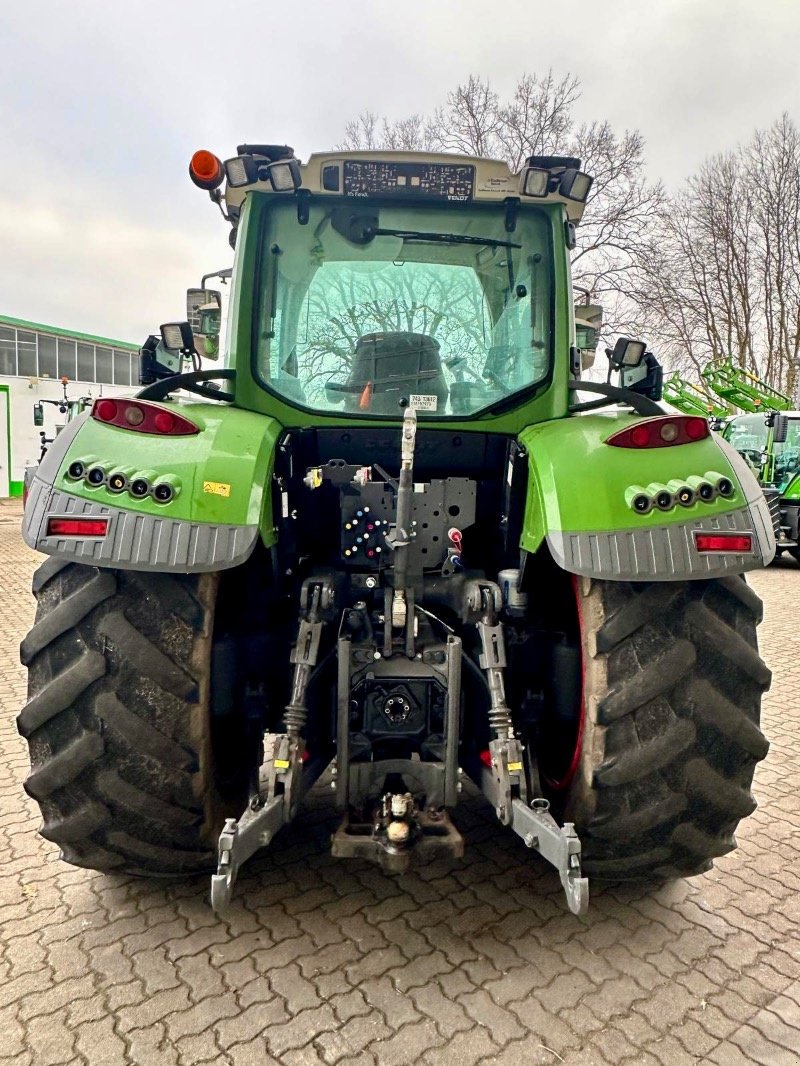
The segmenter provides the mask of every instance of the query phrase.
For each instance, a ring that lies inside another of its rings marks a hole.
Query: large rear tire
[[[39,803],[43,817],[42,836],[58,844],[63,859],[80,867],[154,874],[185,874],[209,868],[222,815],[215,788],[209,711],[211,644],[218,575],[169,575],[107,570],[50,558],[35,573],[32,586],[38,602],[35,624],[21,644],[21,660],[29,669],[28,701],[18,717],[18,729],[29,742],[31,769],[25,789]]]
[[[734,849],[736,825],[757,806],[750,790],[756,763],[765,757],[769,745],[759,728],[761,694],[770,684],[770,671],[757,653],[756,626],[762,615],[760,600],[740,576],[708,581],[646,584],[581,580],[577,582],[583,662],[583,718],[575,772],[562,796],[564,817],[574,822],[582,841],[585,871],[596,879],[619,880],[667,879],[700,873],[710,868],[713,859]]]

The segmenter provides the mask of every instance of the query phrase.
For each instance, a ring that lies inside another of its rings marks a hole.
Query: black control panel
[[[453,549],[448,530],[455,529],[458,534],[475,523],[476,483],[468,478],[448,478],[415,485],[412,512],[412,557],[419,569],[440,567]],[[368,482],[359,488],[349,487],[341,493],[341,532],[340,549],[342,561],[368,568],[378,568],[392,564],[392,551],[384,539],[395,521],[396,505],[394,490],[384,482]]]
[[[402,197],[464,202],[472,200],[476,167],[466,164],[424,163],[380,161],[344,161],[344,195],[363,198],[388,194],[393,198]]]

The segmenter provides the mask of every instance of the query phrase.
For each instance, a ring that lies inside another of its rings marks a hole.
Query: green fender
[[[606,443],[614,433],[645,420],[638,416],[616,413],[594,413],[531,425],[520,434],[519,442],[528,455],[529,473],[521,546],[524,552],[537,552],[545,542],[559,565],[573,573],[619,580],[684,580],[723,572],[740,572],[765,565],[775,553],[768,509],[759,486],[741,457],[715,434],[693,443],[653,448],[622,448]],[[697,552],[694,533],[703,530],[752,533],[752,552],[710,554]],[[716,484],[726,477],[734,487],[731,495],[704,502],[695,491],[687,507],[676,500],[682,486],[695,490],[704,480]],[[651,499],[664,490],[674,500],[667,510],[654,506],[644,515],[633,509],[633,500],[642,493]]]
[[[50,554],[78,557],[96,565],[187,571],[219,569],[238,564],[249,555],[259,535],[267,547],[276,542],[270,490],[276,443],[283,428],[271,417],[220,404],[171,402],[162,406],[185,416],[198,427],[199,433],[182,436],[149,434],[108,425],[85,415],[68,424],[52,445],[33,479],[22,531],[28,545]],[[66,513],[109,516],[111,524],[103,545],[73,538],[68,541],[48,535],[48,518]],[[143,477],[152,485],[167,482],[175,493],[169,502],[160,504],[152,494],[138,500],[129,491],[132,481]],[[77,461],[104,470],[106,481],[95,488],[84,478],[70,477],[69,469]],[[122,492],[112,492],[107,481],[115,472],[124,475],[127,487]]]

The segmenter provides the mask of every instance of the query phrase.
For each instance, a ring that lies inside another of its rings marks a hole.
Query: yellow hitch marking
[[[222,483],[211,481],[203,481],[203,491],[207,494],[215,494],[226,498],[230,496],[231,489],[231,485],[227,483]]]
[[[274,761],[274,766],[279,769],[288,769],[290,764],[288,760],[276,759]]]
[[[517,762],[513,763],[509,763],[508,768],[509,772],[518,772],[522,770],[523,766],[522,762]]]

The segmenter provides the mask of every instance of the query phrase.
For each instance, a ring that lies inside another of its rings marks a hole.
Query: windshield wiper
[[[389,228],[370,228],[373,236],[392,236],[411,241],[476,245],[495,248],[522,248],[521,244],[485,237],[469,235],[414,231]]]

